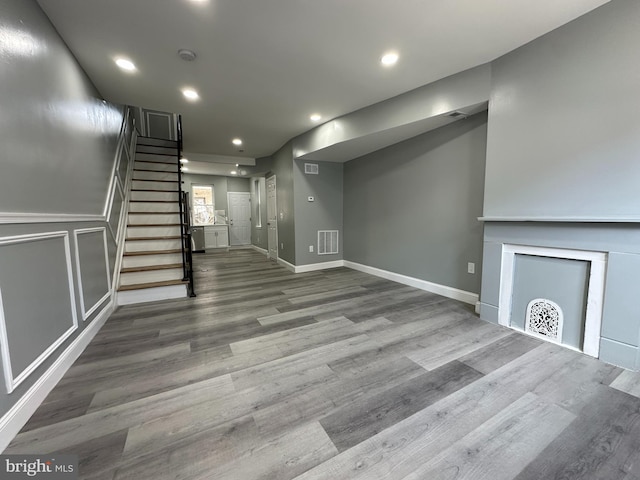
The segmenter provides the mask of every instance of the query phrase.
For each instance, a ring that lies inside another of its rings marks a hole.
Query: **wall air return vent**
[[[338,242],[338,233],[337,229],[332,231],[318,231],[318,245],[317,249],[318,255],[337,254],[339,253]]]
[[[315,174],[315,175],[319,174],[319,168],[318,164],[305,163],[304,166],[304,173],[307,174]]]
[[[562,338],[563,322],[563,313],[561,308],[554,302],[550,300],[541,298],[537,298],[529,302],[526,312],[526,316],[525,331],[530,334],[556,343],[560,343]]]

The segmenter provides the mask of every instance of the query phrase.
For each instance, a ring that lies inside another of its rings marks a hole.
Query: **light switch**
[[[475,274],[475,263],[471,262],[468,262],[468,273],[471,274]]]

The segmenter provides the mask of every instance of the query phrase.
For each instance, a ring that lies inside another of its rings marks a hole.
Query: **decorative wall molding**
[[[601,217],[558,216],[482,216],[477,219],[482,222],[551,222],[574,223],[640,223],[640,216]]]
[[[587,296],[587,305],[585,319],[585,328],[582,352],[588,355],[598,358],[599,354],[602,317],[604,301],[604,286],[606,274],[607,254],[602,252],[519,245],[503,244],[502,255],[498,312],[498,324],[509,327],[511,314],[514,277],[515,255],[531,255],[563,259],[587,261],[591,263]]]
[[[69,235],[67,231],[57,231],[0,238],[0,246],[22,243],[26,243],[38,240],[58,238],[64,238],[64,249],[67,271],[67,280],[69,289],[72,326],[50,345],[18,375],[14,376],[12,369],[11,358],[2,298],[2,294],[0,290],[0,348],[3,361],[3,367],[7,393],[11,393],[34,371],[71,335],[78,329],[78,322],[72,268]]]
[[[73,341],[47,370],[0,420],[0,452],[4,450],[10,442],[19,432],[51,391],[84,350],[106,321],[114,310],[114,302],[109,302],[95,319]]]
[[[82,320],[85,321],[111,296],[111,281],[109,269],[109,261],[107,240],[106,233],[106,227],[97,227],[95,228],[78,229],[74,230],[76,269]],[[107,292],[98,300],[96,304],[92,306],[87,310],[85,306],[83,284],[81,271],[80,254],[79,250],[80,248],[78,237],[81,235],[96,232],[102,232],[104,252],[105,268],[107,284]]]
[[[372,267],[345,260],[343,265],[346,267],[403,284],[426,291],[464,302],[475,306],[479,299],[478,294],[431,282]]]
[[[125,195],[118,181],[114,181],[112,184],[112,191],[110,195],[111,202],[109,205],[108,212],[105,220],[109,229],[111,235],[115,242],[118,243],[120,242],[123,231],[121,219],[125,208]],[[121,201],[120,217],[119,215],[117,226],[117,230],[115,233],[111,224],[111,216],[113,212],[113,205],[117,193]]]
[[[105,216],[101,215],[70,214],[54,213],[35,213],[13,212],[0,212],[0,224],[20,224],[43,223],[65,223],[86,222],[105,221]]]

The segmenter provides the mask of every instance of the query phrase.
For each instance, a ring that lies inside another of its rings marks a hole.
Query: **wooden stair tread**
[[[178,215],[182,212],[176,211],[170,211],[166,212],[160,211],[128,211],[129,215],[141,215],[145,214],[152,215],[160,215],[164,214],[169,215]]]
[[[177,223],[172,223],[152,224],[134,224],[130,223],[126,226],[135,228],[144,227],[171,227],[180,226],[183,224]]]
[[[171,170],[150,170],[147,168],[134,168],[133,171],[136,172],[145,172],[164,173],[172,173],[176,175],[178,174],[178,170],[175,171]]]
[[[177,162],[176,164],[169,162],[158,161],[150,160],[133,160],[136,162],[145,163],[149,163],[167,165],[177,165]]]
[[[137,256],[154,255],[158,255],[173,254],[182,253],[182,249],[171,249],[167,250],[155,250],[151,251],[129,252],[125,252],[122,256]]]
[[[172,190],[152,189],[131,189],[132,193],[133,191],[142,192],[154,192],[173,193],[179,193],[179,190]]]
[[[181,269],[184,267],[180,262],[176,264],[171,264],[155,265],[135,267],[127,267],[121,269],[121,273],[128,273],[141,272],[162,270],[171,269]]]
[[[132,181],[139,181],[156,182],[175,183],[179,183],[179,181],[177,180],[162,180],[148,179],[132,178]]]
[[[157,241],[168,240],[180,240],[181,236],[177,235],[179,236],[168,236],[146,237],[134,237],[124,239],[127,241],[152,241],[159,240]]]
[[[127,291],[152,288],[158,287],[180,285],[187,285],[189,281],[181,280],[168,280],[166,281],[153,282],[145,283],[128,285],[120,286],[117,291]]]

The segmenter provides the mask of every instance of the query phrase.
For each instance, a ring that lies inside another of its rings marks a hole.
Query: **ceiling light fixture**
[[[315,113],[311,115],[310,116],[310,120],[314,122],[317,122],[321,120],[322,118],[323,117],[319,114]]]
[[[181,163],[185,164],[190,162],[189,161],[187,158],[181,158],[180,160],[180,164]]]
[[[181,167],[181,171],[185,172],[190,170],[186,167]]]
[[[197,91],[195,89],[191,88],[184,88],[182,89],[182,93],[186,99],[193,101],[199,99],[199,95]]]
[[[233,144],[237,146],[243,145],[241,144],[243,143],[242,140],[240,138],[234,138],[232,141]]]
[[[229,173],[232,175],[237,175],[237,171],[234,170]]]
[[[136,70],[136,66],[135,65],[131,60],[124,58],[116,58],[115,61],[116,65],[121,69],[125,71],[131,72]]]
[[[178,55],[181,59],[185,61],[190,61],[188,62],[195,60],[197,56],[196,53],[191,50],[187,49],[182,49],[178,50]]]
[[[385,66],[391,66],[397,63],[399,56],[396,52],[388,52],[381,57],[380,62]]]

